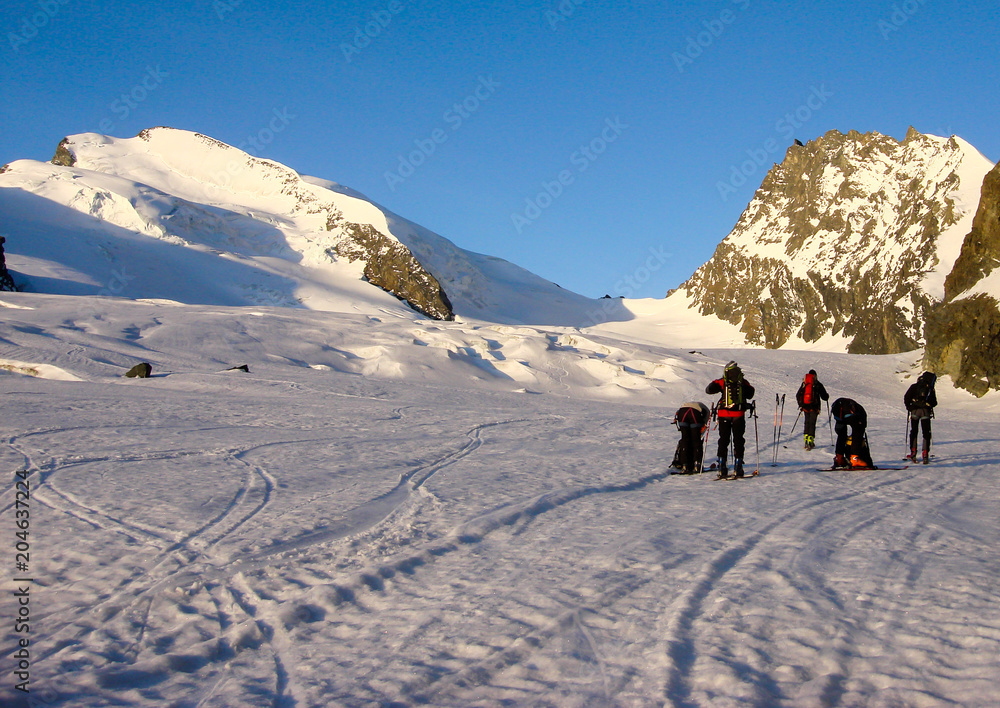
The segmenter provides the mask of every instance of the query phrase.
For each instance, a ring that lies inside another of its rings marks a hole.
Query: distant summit
[[[21,159],[6,166],[0,175],[0,224],[8,238],[8,250],[27,289],[45,293],[167,299],[189,304],[262,305],[376,313],[393,306],[386,293],[432,319],[449,320],[459,315],[510,324],[583,325],[596,301],[567,291],[506,261],[466,251],[444,238],[394,214],[335,182],[306,176],[272,160],[261,159],[206,135],[158,126],[126,140],[87,132],[62,139],[50,164]]]
[[[689,303],[704,315],[714,315],[741,328],[749,343],[773,348],[800,341],[802,345],[840,341],[848,352],[881,354],[913,350],[923,345],[926,315],[945,297],[945,277],[950,273],[973,221],[984,177],[993,165],[964,140],[923,135],[911,127],[902,142],[880,134],[832,131],[806,144],[789,148],[782,163],[771,169],[731,233],[720,243],[711,259],[667,299],[683,306]]]

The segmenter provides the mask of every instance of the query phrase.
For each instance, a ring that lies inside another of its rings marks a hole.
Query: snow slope
[[[169,299],[192,304],[298,306],[319,310],[374,313],[393,304],[396,299],[362,280],[363,263],[350,263],[332,254],[338,240],[347,238],[330,219],[369,226],[392,242],[401,242],[439,279],[459,315],[509,324],[522,323],[580,325],[595,301],[565,290],[506,261],[470,252],[376,205],[359,194],[327,180],[302,176],[280,163],[260,159],[204,135],[170,128],[153,128],[130,140],[94,134],[72,135],[61,144],[56,158],[73,166],[22,160],[9,164],[0,176],[0,210],[7,242],[8,266],[27,280],[31,291],[61,294],[94,294]]]
[[[677,436],[669,417],[735,357],[758,389],[760,458],[770,461],[774,394],[792,394],[805,370],[814,366],[832,394],[854,396],[868,407],[875,461],[896,466],[902,449],[901,397],[914,374],[914,355],[870,356],[755,349],[699,349],[695,338],[661,348],[614,335],[555,328],[431,322],[406,309],[364,314],[13,293],[0,301],[0,456],[6,469],[31,472],[30,634],[4,624],[0,703],[28,705],[13,688],[13,641],[30,638],[31,698],[47,706],[331,706],[407,705],[854,706],[995,705],[1000,669],[996,492],[999,394],[978,399],[941,384],[933,465],[897,471],[817,472],[830,462],[829,431],[819,429],[820,450],[805,453],[788,405],[777,466],[764,465],[759,479],[728,483],[665,474]],[[4,536],[12,549],[15,491],[11,476],[0,497]],[[18,611],[9,564],[0,609],[6,618]],[[140,359],[154,364],[150,380],[121,378]]]

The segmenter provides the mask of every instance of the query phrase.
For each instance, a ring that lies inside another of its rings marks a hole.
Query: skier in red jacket
[[[719,438],[717,450],[719,477],[724,478],[728,476],[727,455],[730,439],[732,437],[734,452],[734,473],[736,477],[744,477],[743,459],[744,455],[746,422],[744,415],[749,406],[748,402],[755,394],[755,388],[744,379],[740,367],[731,360],[725,367],[723,377],[710,382],[706,388],[706,393],[711,395],[721,393],[722,395],[717,407]]]
[[[796,401],[804,417],[804,446],[807,451],[815,448],[815,434],[816,424],[821,407],[821,401],[829,401],[829,395],[822,383],[818,379],[815,370],[810,370],[806,375],[796,394]]]

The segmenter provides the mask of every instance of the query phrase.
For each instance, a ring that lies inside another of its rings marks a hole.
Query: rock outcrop
[[[451,303],[437,279],[426,270],[409,250],[397,240],[389,238],[370,225],[346,222],[335,212],[328,219],[328,230],[339,230],[342,236],[330,249],[335,255],[353,262],[360,260],[364,262],[364,276],[367,281],[405,301],[414,309],[434,319],[443,320],[455,320]]]
[[[17,289],[13,279],[7,270],[6,265],[3,245],[6,241],[5,237],[0,236],[0,291],[6,291],[13,292]]]
[[[70,142],[69,138],[64,138],[59,144],[51,161],[53,164],[62,166],[71,167],[76,164],[76,158],[70,148]]]
[[[945,283],[945,300],[929,314],[926,331],[925,367],[937,373],[951,376],[956,385],[981,396],[991,389],[1000,389],[1000,267],[1000,165],[996,165],[986,177],[982,186],[980,203],[971,230],[964,240],[961,252]]]
[[[902,142],[880,134],[832,131],[806,144],[789,146],[783,162],[771,169],[731,233],[721,243],[710,260],[679,288],[705,314],[712,314],[741,327],[749,343],[775,348],[794,338],[810,343],[830,334],[844,339],[848,352],[881,354],[912,350],[922,345],[925,316],[944,295],[940,282],[952,266],[960,236],[968,231],[976,198],[967,199],[970,187],[976,191],[991,164],[963,141],[923,135],[911,128]]]

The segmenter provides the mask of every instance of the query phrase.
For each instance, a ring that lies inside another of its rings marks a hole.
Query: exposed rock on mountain
[[[6,265],[4,250],[5,237],[0,236],[0,291],[15,291],[16,287],[12,277],[7,270]]]
[[[397,240],[389,238],[370,225],[345,222],[337,212],[328,218],[328,230],[339,230],[343,235],[331,248],[332,252],[351,261],[363,261],[366,280],[405,301],[415,309],[435,319],[442,320],[453,320],[454,316],[450,300],[435,277],[425,270],[412,253]]]
[[[55,154],[51,162],[56,165],[71,167],[76,164],[76,159],[73,153],[70,149],[70,139],[67,137],[62,140],[57,147]]]
[[[945,283],[945,301],[933,310],[927,321],[926,336],[925,367],[938,373],[950,375],[957,385],[981,396],[991,389],[1000,389],[1000,274],[1000,164],[986,176],[982,186],[980,203],[971,230],[964,240],[961,253]]]
[[[968,232],[982,179],[992,165],[964,140],[923,135],[911,128],[902,142],[876,133],[830,132],[802,146],[790,146],[783,162],[771,169],[730,235],[719,245],[711,259],[671,296],[679,302],[691,297],[702,314],[712,314],[741,327],[750,343],[777,348],[795,339],[810,343],[831,335],[842,339],[851,353],[891,353],[915,349],[923,342],[923,325],[928,310],[943,297],[943,280],[957,257],[962,236]]]

